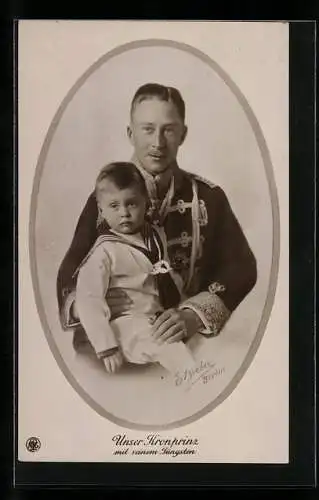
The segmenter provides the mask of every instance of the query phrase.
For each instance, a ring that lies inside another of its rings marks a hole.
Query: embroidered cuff
[[[80,322],[79,320],[74,318],[72,314],[72,307],[75,301],[75,290],[66,290],[65,289],[64,294],[66,297],[63,305],[61,311],[61,315],[60,315],[62,327],[65,330],[76,327],[76,326],[80,326]]]
[[[216,294],[204,291],[188,299],[180,305],[180,309],[192,309],[199,317],[206,328],[199,331],[202,335],[209,336],[216,336],[220,331],[230,316],[230,312],[226,307],[223,302]]]

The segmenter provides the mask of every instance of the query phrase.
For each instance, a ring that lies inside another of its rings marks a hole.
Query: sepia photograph
[[[216,408],[235,391],[258,351],[272,310],[276,290],[280,247],[280,223],[276,183],[268,147],[253,109],[237,84],[222,66],[192,45],[169,40],[149,39],[122,44],[107,52],[88,68],[59,104],[44,140],[33,180],[29,227],[30,263],[35,300],[46,340],[62,373],[80,397],[99,415],[124,428],[146,430],[174,429],[196,421]]]
[[[315,481],[314,375],[312,297],[314,255],[312,251],[314,139],[314,86],[315,24],[301,21],[52,20],[20,19],[15,22],[14,150],[16,278],[14,298],[13,373],[14,380],[13,479],[14,487],[131,489],[262,487],[312,485]]]

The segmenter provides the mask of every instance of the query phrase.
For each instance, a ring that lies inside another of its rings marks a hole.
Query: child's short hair
[[[131,107],[131,117],[136,105],[146,99],[156,98],[160,100],[169,102],[170,101],[175,105],[180,116],[183,122],[185,121],[185,103],[178,89],[170,86],[166,86],[161,84],[155,83],[147,83],[138,88],[132,100]]]
[[[96,196],[98,196],[99,192],[99,184],[105,179],[110,180],[119,190],[134,186],[138,188],[142,194],[148,197],[145,181],[143,177],[137,168],[133,163],[129,162],[113,162],[108,164],[102,168],[96,180],[95,188]]]

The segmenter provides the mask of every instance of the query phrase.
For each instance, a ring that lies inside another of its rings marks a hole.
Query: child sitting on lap
[[[180,301],[180,295],[178,283],[169,265],[163,241],[164,235],[145,220],[148,202],[148,197],[144,179],[133,163],[117,162],[108,165],[101,170],[96,182],[96,196],[102,222],[100,234],[91,250],[77,270],[76,306],[80,321],[98,357],[102,359],[107,372],[112,373],[117,371],[125,360],[139,364],[157,362],[173,373],[193,364],[193,359],[184,341],[160,343],[152,338],[152,320],[167,308],[176,307]],[[132,300],[132,308],[118,317],[112,318],[106,299],[107,291],[116,288],[122,288]]]

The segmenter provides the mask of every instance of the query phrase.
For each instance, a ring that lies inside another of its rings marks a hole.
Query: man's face
[[[146,196],[142,194],[138,187],[131,187],[120,189],[112,182],[110,180],[104,179],[99,183],[98,199],[98,203],[103,217],[107,222],[111,229],[124,234],[133,234],[139,231],[143,225],[146,208]]]
[[[134,148],[137,158],[144,168],[150,173],[156,175],[165,171],[176,159],[179,147],[183,142],[187,133],[187,129],[182,120],[175,105],[171,102],[163,101],[156,98],[150,98],[137,103],[133,111],[131,119],[131,124],[128,128],[128,136]]]

